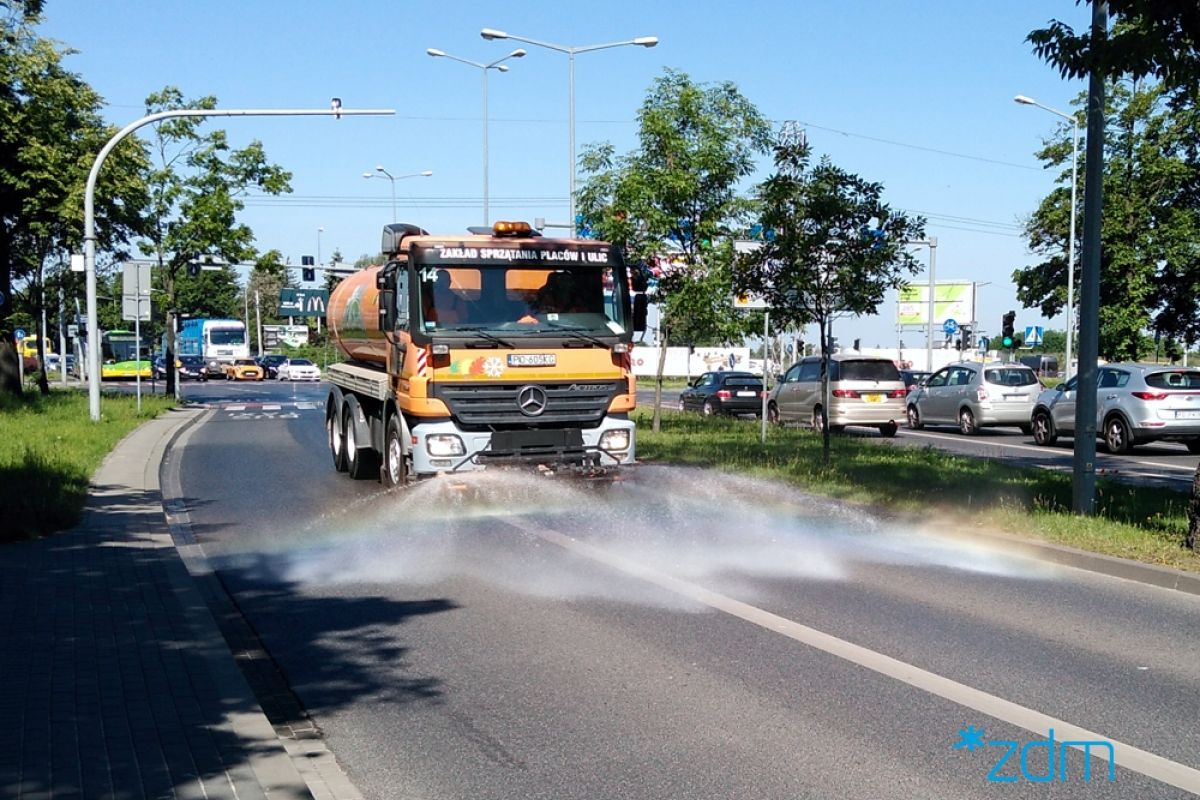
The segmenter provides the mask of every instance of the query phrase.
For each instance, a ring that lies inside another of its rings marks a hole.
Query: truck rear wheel
[[[335,470],[339,472],[345,472],[347,468],[345,457],[345,448],[336,408],[331,407],[326,416],[327,438]]]
[[[342,423],[343,440],[347,471],[352,479],[357,480],[378,476],[378,462],[373,451],[368,448],[360,448],[357,439],[352,415],[353,411],[351,404],[347,403],[343,412]]]
[[[398,416],[393,415],[388,422],[385,439],[384,462],[382,473],[382,480],[386,488],[392,488],[405,485],[407,478],[407,464],[404,452],[404,444],[403,435]]]

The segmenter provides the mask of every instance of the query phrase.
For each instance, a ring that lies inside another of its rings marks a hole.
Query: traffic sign
[[[769,308],[765,298],[747,293],[734,295],[733,302],[734,309],[765,310]]]
[[[946,335],[952,335],[958,331],[959,326],[955,319],[950,318],[945,320],[942,327],[943,331]]]
[[[20,328],[14,329],[14,335],[15,339],[20,340],[26,338],[27,334],[25,330]]]
[[[1043,338],[1043,326],[1025,326],[1024,344],[1029,345],[1037,345],[1042,344]]]

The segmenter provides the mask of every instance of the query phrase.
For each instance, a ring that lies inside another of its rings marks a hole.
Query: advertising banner
[[[733,371],[751,371],[750,351],[749,347],[668,347],[663,375],[673,377],[691,377],[707,372],[726,370]],[[657,373],[660,349],[652,347],[635,347],[632,353],[633,374],[640,377],[654,377]],[[756,361],[757,368],[761,371],[761,361]]]
[[[947,320],[954,320],[960,324],[967,323],[975,319],[973,303],[974,302],[973,282],[952,281],[944,282],[938,281],[935,286],[934,324],[939,327]],[[899,288],[897,303],[897,324],[902,325],[924,326],[928,324],[929,298],[929,283],[910,283]]]
[[[284,288],[280,290],[279,316],[294,317],[325,316],[329,293],[325,290]]]

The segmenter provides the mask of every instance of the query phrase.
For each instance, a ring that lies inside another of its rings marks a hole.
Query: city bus
[[[152,373],[149,346],[142,343],[139,356],[135,332],[126,330],[112,330],[101,333],[101,379],[132,379],[138,376],[149,379]]]
[[[250,358],[246,328],[243,321],[234,319],[187,319],[180,326],[176,352],[176,356],[201,356],[204,360],[209,375],[223,376],[225,365],[231,364],[237,359]]]

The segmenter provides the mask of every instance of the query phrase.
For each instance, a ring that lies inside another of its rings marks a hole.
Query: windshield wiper
[[[559,330],[577,339],[591,343],[604,348],[608,348],[609,344],[603,340],[585,332],[589,329],[581,326],[564,324],[552,321],[546,321],[546,325],[555,330]]]
[[[506,340],[485,331],[483,326],[458,326],[444,332],[451,334],[462,332],[467,332],[487,341],[510,349],[515,349],[514,345]]]

